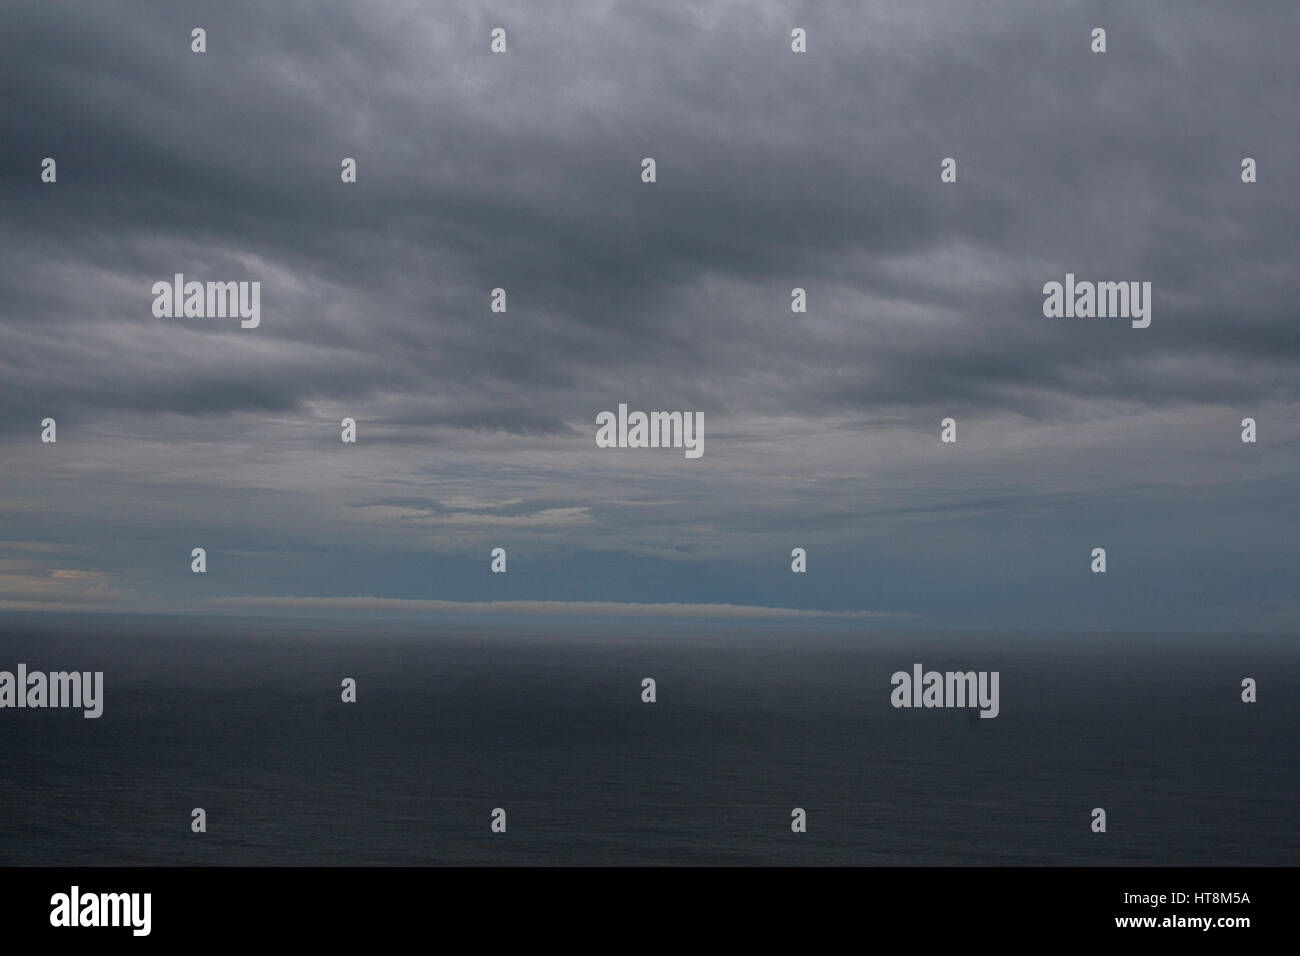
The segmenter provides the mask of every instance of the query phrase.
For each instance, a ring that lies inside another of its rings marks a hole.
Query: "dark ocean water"
[[[86,721],[79,711],[0,709],[0,864],[1296,864],[1300,857],[1300,639],[1293,637],[953,634],[715,630],[669,625],[660,633],[450,633],[434,625],[383,630],[270,622],[30,618],[0,624],[0,670],[104,670],[105,716]],[[929,670],[1000,670],[1000,717],[980,720],[956,710],[896,710],[889,705],[890,675],[919,661]],[[1243,676],[1259,681],[1259,703],[1239,701]],[[1108,833],[1090,833],[1090,810],[1107,809]],[[207,810],[208,833],[190,833],[191,808]],[[490,833],[492,808],[507,809],[508,833]],[[339,701],[344,676],[358,681],[358,703]],[[808,832],[791,833],[790,810],[807,809]],[[641,703],[641,678],[657,680],[658,702]]]

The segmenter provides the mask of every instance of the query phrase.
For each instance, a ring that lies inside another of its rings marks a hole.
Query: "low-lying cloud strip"
[[[226,610],[259,610],[391,612],[527,615],[609,615],[622,617],[733,618],[797,618],[818,619],[899,618],[911,615],[880,611],[833,611],[723,604],[650,603],[549,601],[498,601],[476,602],[365,597],[262,597],[215,598],[204,601],[205,605]]]

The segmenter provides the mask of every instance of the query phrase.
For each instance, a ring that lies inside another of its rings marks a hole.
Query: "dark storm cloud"
[[[1261,159],[1263,183],[1281,178],[1298,141],[1285,117],[1297,70],[1278,14],[1250,7],[1227,19],[1213,6],[1074,8],[1051,18],[1031,6],[818,7],[805,17],[768,4],[649,13],[632,4],[586,9],[502,8],[492,18],[469,8],[385,5],[372,17],[336,3],[311,12],[257,4],[24,5],[7,42],[4,174],[13,212],[5,221],[7,315],[24,354],[69,324],[94,347],[71,363],[43,359],[44,384],[22,383],[25,399],[195,412],[292,407],[295,398],[467,389],[466,424],[510,427],[502,399],[523,419],[584,417],[629,369],[653,368],[656,391],[717,407],[823,410],[909,402],[1036,405],[1023,391],[1191,401],[1180,361],[1200,380],[1199,359],[1251,361],[1254,395],[1294,396],[1297,339],[1291,295],[1296,234],[1294,189],[1243,188],[1236,175],[1241,154]],[[149,315],[148,284],[173,273],[263,279],[267,319],[255,350],[226,331],[202,336]],[[1043,320],[1040,285],[1064,275],[1152,279],[1157,289],[1152,332]],[[132,341],[144,335],[166,340],[150,350],[176,373],[160,382]],[[57,195],[36,181],[34,162],[48,152],[61,161]],[[1104,58],[1087,52],[1087,29],[1101,16],[1113,47]],[[812,54],[788,54],[788,26],[797,20],[811,31]],[[491,57],[485,35],[498,22],[511,30],[511,54]],[[809,288],[811,316],[797,321],[787,310],[791,286]],[[508,319],[487,313],[487,293],[501,285],[513,295]],[[336,180],[342,155],[358,157],[361,182],[346,189]],[[960,185],[939,187],[938,158],[958,157]],[[637,180],[642,155],[657,157],[661,182],[648,188]],[[210,53],[190,54],[187,33],[197,23],[209,30]]]
[[[245,528],[270,552],[315,534],[321,549],[377,546],[339,512],[395,521],[400,536],[424,521],[516,520],[520,535],[568,519],[571,548],[740,559],[798,529],[850,540],[863,520],[1078,510],[1114,492],[1079,477],[1079,462],[1106,451],[1124,415],[1150,415],[1151,439],[1177,457],[1205,440],[1179,423],[1232,432],[1239,408],[1295,408],[1300,351],[1295,309],[1298,195],[1288,180],[1300,150],[1294,115],[1296,10],[1284,5],[955,3],[511,4],[161,3],[11,4],[0,56],[0,315],[0,436],[27,443],[46,414],[69,430],[115,436],[114,454],[154,464],[159,494],[175,488],[175,523],[219,526],[194,481],[220,499],[234,482],[287,496],[313,470],[294,507],[258,511]],[[948,413],[1016,445],[1013,424],[1093,426],[1033,462],[1039,482],[1021,482],[999,455],[974,485],[951,475],[928,498],[908,469],[929,460],[906,436],[932,437]],[[590,457],[590,421],[622,400],[635,407],[704,409],[709,452],[730,462],[684,473]],[[150,286],[178,271],[193,279],[262,281],[262,326],[152,317]],[[1041,286],[1070,272],[1086,278],[1152,281],[1153,324],[1043,318]],[[316,456],[344,413],[360,420],[365,440],[398,455],[363,488],[325,487]],[[20,454],[3,511],[21,525],[41,496],[78,495]],[[461,495],[482,491],[484,504],[442,504],[418,479],[433,469]],[[96,492],[129,508],[128,472],[112,459]],[[846,442],[860,442],[874,472],[856,486]],[[790,54],[789,29],[807,27],[810,53]],[[505,26],[511,52],[489,54],[488,32]],[[1108,28],[1109,53],[1088,52],[1091,27]],[[57,185],[37,181],[41,157],[59,160]],[[958,158],[958,184],[939,184],[939,160]],[[358,184],[339,183],[341,157],[359,160]],[[809,314],[790,314],[793,286],[808,289]],[[1260,183],[1240,183],[1239,161],[1258,159]],[[489,313],[489,291],[507,289],[509,313]],[[641,157],[656,157],[659,182],[639,182]],[[192,27],[208,30],[208,53],[189,52]],[[172,475],[176,460],[209,462],[209,471]],[[1145,474],[1131,453],[1113,480]],[[232,455],[249,462],[255,478],[229,472]],[[609,468],[619,485],[591,480],[592,467]],[[798,455],[767,440],[781,428]],[[677,500],[675,510],[627,502]]]

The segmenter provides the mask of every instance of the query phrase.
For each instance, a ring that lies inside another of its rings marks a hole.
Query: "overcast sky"
[[[1292,630],[1299,628],[1300,320],[1296,5],[1270,2],[537,3],[8,2],[0,42],[0,608],[443,614],[468,602],[505,601],[514,618],[629,602],[631,614],[770,615],[775,607],[869,627]],[[190,280],[261,281],[261,324],[153,316],[151,286],[180,272]],[[633,409],[703,411],[705,451],[596,448],[595,415],[623,402]],[[1153,283],[1152,321],[1044,318],[1042,285],[1066,276]],[[190,573],[190,548],[207,548],[208,573]],[[488,572],[493,547],[508,549],[508,573]],[[807,548],[808,573],[790,572],[791,548]],[[342,157],[358,160],[358,183],[340,182]],[[1107,548],[1107,574],[1090,573],[1092,548]],[[942,418],[957,419],[957,444],[939,442]],[[807,29],[807,54],[790,52],[791,28]],[[357,444],[340,442],[342,417],[357,419]],[[57,419],[57,444],[40,443],[42,418]],[[1258,444],[1241,443],[1244,416],[1258,420]],[[489,311],[492,288],[508,290],[508,312]],[[489,32],[507,30],[508,53],[492,55]],[[942,158],[957,159],[957,183],[940,183]],[[1258,183],[1240,182],[1245,156],[1258,160]],[[808,313],[790,311],[794,286],[807,289]],[[207,53],[190,52],[193,27],[207,29]],[[57,183],[39,181],[45,156],[57,159]],[[1089,51],[1096,26],[1106,28],[1108,53]],[[657,159],[657,183],[640,182],[645,156]]]

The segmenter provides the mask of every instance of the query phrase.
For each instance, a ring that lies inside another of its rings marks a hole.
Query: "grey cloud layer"
[[[1197,472],[1244,414],[1270,408],[1267,477],[1212,464],[1220,498],[1247,498],[1231,550],[1277,552],[1251,544],[1297,469],[1297,222],[1294,34],[1300,14],[1286,5],[961,3],[640,5],[464,4],[157,4],[13,5],[0,58],[1,317],[0,430],[10,461],[2,513],[31,540],[102,541],[96,563],[148,595],[163,590],[149,535],[229,534],[229,547],[355,555],[482,548],[465,529],[495,518],[539,547],[719,567],[716,577],[664,597],[764,604],[753,563],[799,534],[843,553],[905,539],[911,568],[975,561],[1000,524],[1039,509],[1057,520],[1036,547],[1052,547],[1071,521],[1144,494],[1155,538],[1198,500],[1188,477],[1154,481],[1152,461]],[[598,456],[589,423],[618,403],[706,411],[706,459],[691,473],[677,460]],[[151,317],[149,286],[179,270],[191,278],[261,279],[263,324],[256,330]],[[1153,327],[1042,318],[1040,286],[1067,273],[1153,281]],[[61,443],[84,440],[79,475],[52,476],[28,443],[45,414],[60,419]],[[788,595],[793,603],[894,608],[883,589],[857,591],[847,571],[835,593]],[[336,460],[339,416],[362,422],[362,451],[383,448],[383,463]],[[938,458],[938,417],[961,420],[969,472]],[[339,580],[304,563],[300,576],[275,571],[278,594],[316,593]],[[810,54],[789,53],[790,26],[808,28]],[[1109,29],[1110,53],[1088,53],[1088,30]],[[489,29],[509,30],[508,55],[487,53]],[[959,184],[938,184],[941,157],[958,158]],[[789,313],[790,287],[808,288],[809,315]],[[58,185],[37,182],[43,155],[59,159]],[[1260,183],[1239,183],[1241,156],[1260,160]],[[617,598],[596,578],[568,599]],[[359,183],[338,183],[341,157],[358,158]],[[207,28],[209,53],[189,53],[189,29]],[[657,158],[659,183],[639,183],[641,157]],[[507,315],[487,312],[494,286],[509,291]],[[488,510],[444,504],[478,488]],[[169,478],[176,461],[208,463]]]

